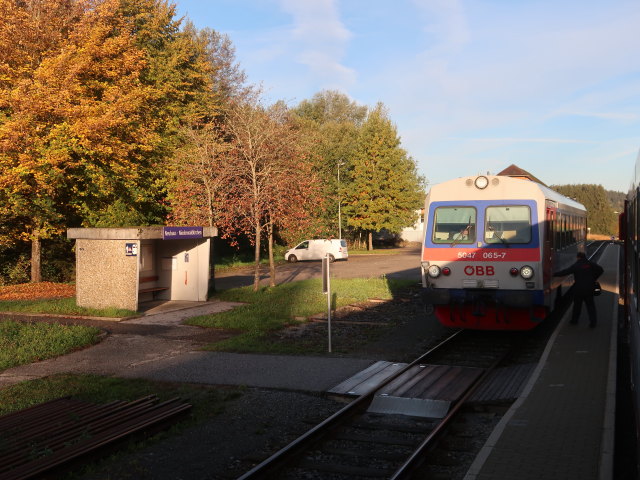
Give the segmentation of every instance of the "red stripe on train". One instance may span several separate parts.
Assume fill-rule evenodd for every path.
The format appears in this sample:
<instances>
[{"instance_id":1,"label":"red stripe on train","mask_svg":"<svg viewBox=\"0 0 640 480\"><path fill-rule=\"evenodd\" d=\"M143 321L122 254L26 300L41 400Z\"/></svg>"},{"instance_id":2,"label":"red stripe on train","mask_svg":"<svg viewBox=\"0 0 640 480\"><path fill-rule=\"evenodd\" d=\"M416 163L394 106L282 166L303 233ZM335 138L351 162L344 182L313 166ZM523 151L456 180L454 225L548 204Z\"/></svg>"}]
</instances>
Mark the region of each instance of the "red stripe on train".
<instances>
[{"instance_id":1,"label":"red stripe on train","mask_svg":"<svg viewBox=\"0 0 640 480\"><path fill-rule=\"evenodd\" d=\"M474 248L423 248L422 260L427 261L443 261L454 262L458 261L483 262L519 261L534 262L540 261L540 250L536 248L515 248L493 249L484 248L480 249Z\"/></svg>"}]
</instances>

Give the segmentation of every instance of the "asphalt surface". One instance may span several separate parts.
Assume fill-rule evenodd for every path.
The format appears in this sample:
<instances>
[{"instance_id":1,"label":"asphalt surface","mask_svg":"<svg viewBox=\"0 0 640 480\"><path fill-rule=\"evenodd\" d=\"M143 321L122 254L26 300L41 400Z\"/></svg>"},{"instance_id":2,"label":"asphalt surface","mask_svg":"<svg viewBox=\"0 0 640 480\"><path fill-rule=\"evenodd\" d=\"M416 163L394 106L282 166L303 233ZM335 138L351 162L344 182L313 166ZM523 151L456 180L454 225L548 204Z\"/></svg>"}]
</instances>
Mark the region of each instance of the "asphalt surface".
<instances>
[{"instance_id":1,"label":"asphalt surface","mask_svg":"<svg viewBox=\"0 0 640 480\"><path fill-rule=\"evenodd\" d=\"M398 278L415 279L416 282L420 281L420 246L395 249L394 254L382 253L378 254L350 255L348 260L333 262L329 267L332 278L371 278L384 275L390 278ZM322 268L321 261L305 261L294 263L285 263L277 266L276 275L276 283L284 283L292 281L298 281L321 276ZM245 286L253 285L254 269L250 267L214 273L216 290L223 290ZM261 285L267 285L269 280L268 266L261 266Z\"/></svg>"}]
</instances>

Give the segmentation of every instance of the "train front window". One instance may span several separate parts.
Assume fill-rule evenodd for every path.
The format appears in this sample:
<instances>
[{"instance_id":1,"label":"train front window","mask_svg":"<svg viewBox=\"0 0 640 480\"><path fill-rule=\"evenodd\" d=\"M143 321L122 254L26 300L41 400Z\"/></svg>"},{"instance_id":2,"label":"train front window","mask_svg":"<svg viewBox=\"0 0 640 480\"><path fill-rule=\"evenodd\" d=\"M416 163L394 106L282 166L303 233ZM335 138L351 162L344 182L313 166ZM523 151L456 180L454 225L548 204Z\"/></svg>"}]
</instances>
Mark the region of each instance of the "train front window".
<instances>
[{"instance_id":1,"label":"train front window","mask_svg":"<svg viewBox=\"0 0 640 480\"><path fill-rule=\"evenodd\" d=\"M476 234L476 210L472 207L440 207L435 210L434 217L433 242L439 244L469 244L475 242Z\"/></svg>"},{"instance_id":2,"label":"train front window","mask_svg":"<svg viewBox=\"0 0 640 480\"><path fill-rule=\"evenodd\" d=\"M488 244L499 244L497 243L511 244L530 243L532 234L531 221L531 212L529 206L495 206L486 208L485 242Z\"/></svg>"}]
</instances>

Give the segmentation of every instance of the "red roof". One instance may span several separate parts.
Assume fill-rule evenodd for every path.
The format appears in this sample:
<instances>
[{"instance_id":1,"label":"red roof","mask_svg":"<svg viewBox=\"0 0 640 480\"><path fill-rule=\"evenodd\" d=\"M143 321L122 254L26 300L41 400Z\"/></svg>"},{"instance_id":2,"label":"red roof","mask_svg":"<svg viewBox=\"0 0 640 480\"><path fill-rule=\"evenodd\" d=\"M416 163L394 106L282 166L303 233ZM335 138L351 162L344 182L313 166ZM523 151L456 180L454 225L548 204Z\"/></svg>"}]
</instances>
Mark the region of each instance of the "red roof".
<instances>
[{"instance_id":1,"label":"red roof","mask_svg":"<svg viewBox=\"0 0 640 480\"><path fill-rule=\"evenodd\" d=\"M523 179L529 180L546 186L546 184L530 173L513 164L497 174L499 176L506 176Z\"/></svg>"}]
</instances>

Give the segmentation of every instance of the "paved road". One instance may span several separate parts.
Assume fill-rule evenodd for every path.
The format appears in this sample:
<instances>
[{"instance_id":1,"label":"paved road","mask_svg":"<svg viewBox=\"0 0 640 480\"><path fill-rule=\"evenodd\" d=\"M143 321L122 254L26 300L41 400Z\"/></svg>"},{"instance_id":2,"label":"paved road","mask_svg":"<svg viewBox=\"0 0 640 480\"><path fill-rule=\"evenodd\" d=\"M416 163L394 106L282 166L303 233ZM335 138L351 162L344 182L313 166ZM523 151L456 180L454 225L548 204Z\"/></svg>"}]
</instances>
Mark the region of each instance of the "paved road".
<instances>
[{"instance_id":1,"label":"paved road","mask_svg":"<svg viewBox=\"0 0 640 480\"><path fill-rule=\"evenodd\" d=\"M416 283L420 281L420 247L404 247L393 254L351 255L347 261L337 261L330 265L331 276L337 278L369 278L384 275L390 278L396 278L415 279ZM293 264L286 263L278 265L276 269L276 280L277 284L317 277L321 276L321 261L306 261ZM215 285L217 290L224 290L253 284L253 268L247 268L220 273L216 273ZM261 284L268 285L268 266L262 266Z\"/></svg>"}]
</instances>

